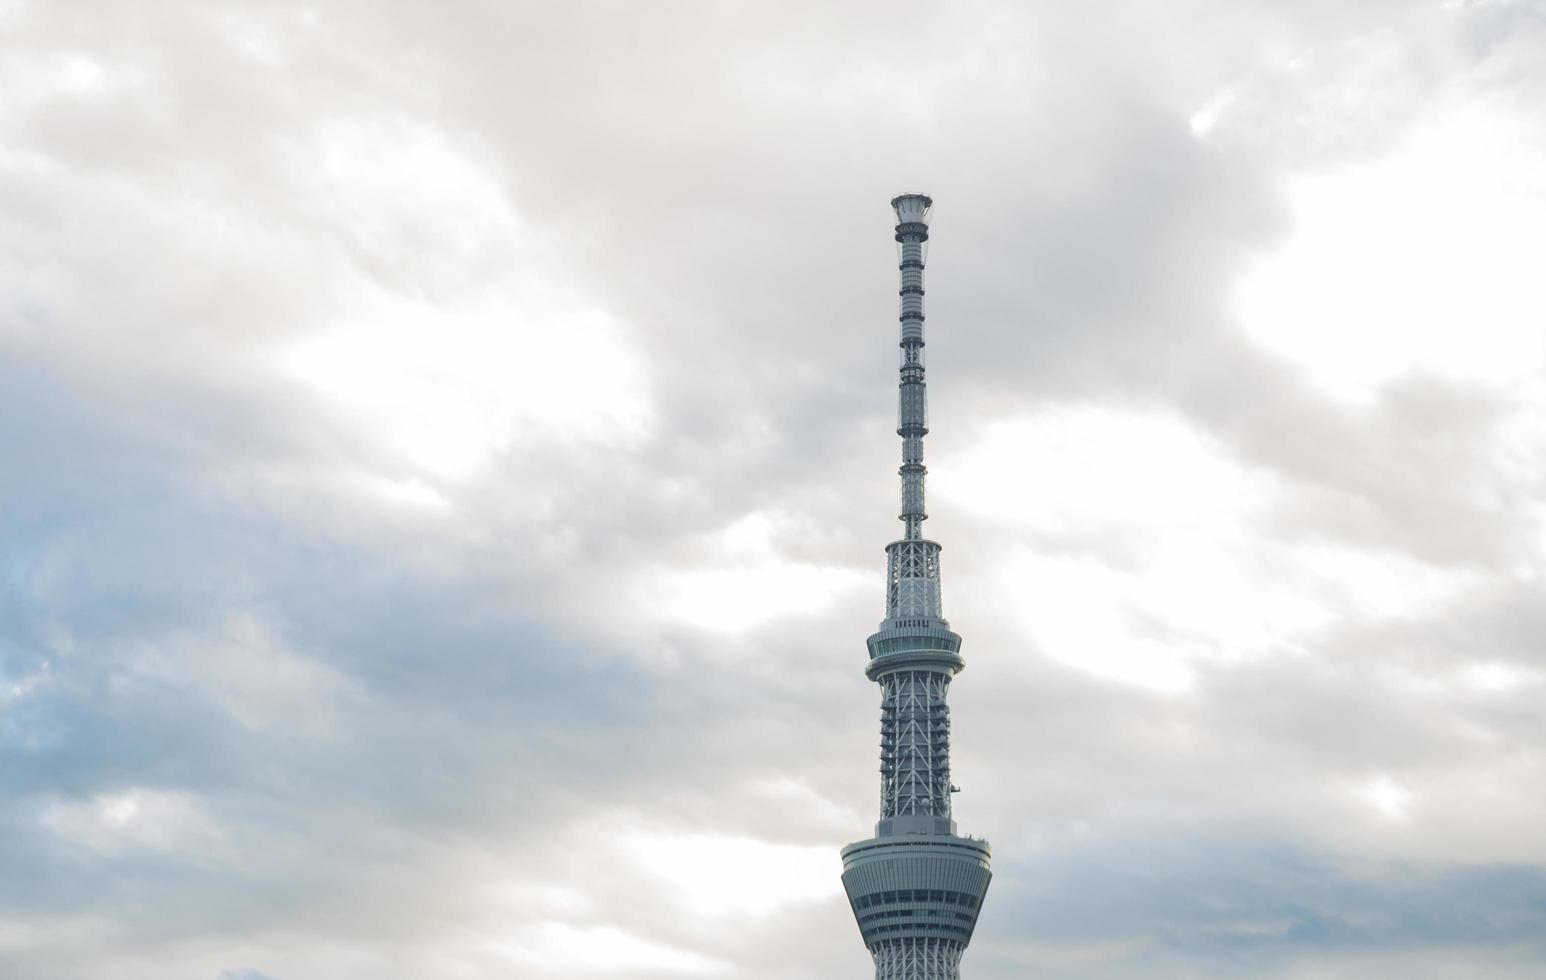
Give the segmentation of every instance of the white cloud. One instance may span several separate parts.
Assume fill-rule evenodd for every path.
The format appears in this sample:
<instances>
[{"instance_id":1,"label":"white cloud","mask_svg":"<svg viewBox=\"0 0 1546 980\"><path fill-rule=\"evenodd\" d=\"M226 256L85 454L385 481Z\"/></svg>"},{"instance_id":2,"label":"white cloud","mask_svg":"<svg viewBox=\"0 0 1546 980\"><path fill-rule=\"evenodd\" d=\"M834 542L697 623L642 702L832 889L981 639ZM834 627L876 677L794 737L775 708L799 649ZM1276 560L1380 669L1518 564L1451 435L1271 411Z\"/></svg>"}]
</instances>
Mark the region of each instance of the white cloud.
<instances>
[{"instance_id":1,"label":"white cloud","mask_svg":"<svg viewBox=\"0 0 1546 980\"><path fill-rule=\"evenodd\" d=\"M1413 800L1413 793L1387 775L1380 775L1367 783L1360 792L1364 799L1383 817L1393 820L1399 820L1406 817Z\"/></svg>"},{"instance_id":2,"label":"white cloud","mask_svg":"<svg viewBox=\"0 0 1546 980\"><path fill-rule=\"evenodd\" d=\"M104 793L83 801L54 800L44 809L40 820L47 829L66 842L108 855L121 855L142 849L179 853L202 860L216 855L226 836L196 794L179 791L167 791L141 787L132 787L118 792Z\"/></svg>"},{"instance_id":3,"label":"white cloud","mask_svg":"<svg viewBox=\"0 0 1546 980\"><path fill-rule=\"evenodd\" d=\"M701 833L637 833L626 835L622 847L630 860L656 877L668 889L672 899L694 918L762 917L789 904L828 899L840 893L836 852L832 847L779 844L753 838Z\"/></svg>"},{"instance_id":4,"label":"white cloud","mask_svg":"<svg viewBox=\"0 0 1546 980\"><path fill-rule=\"evenodd\" d=\"M1196 663L1225 664L1275 654L1308 652L1325 630L1343 622L1401 620L1452 599L1479 579L1469 570L1434 567L1388 550L1301 539L1293 532L1274 532L1278 512L1292 497L1292 488L1263 471L1240 464L1196 428L1150 413L1085 406L999 423L957 458L943 461L940 492L1022 543L1004 550L993 580L1001 605L1046 654L1074 668L1168 692L1189 688Z\"/></svg>"},{"instance_id":5,"label":"white cloud","mask_svg":"<svg viewBox=\"0 0 1546 980\"><path fill-rule=\"evenodd\" d=\"M163 637L138 649L133 664L134 673L196 694L221 708L243 725L260 730L309 733L316 738L334 732L340 703L362 697L356 686L329 663L293 650L271 624L248 612L231 615L217 633L193 633Z\"/></svg>"},{"instance_id":6,"label":"white cloud","mask_svg":"<svg viewBox=\"0 0 1546 980\"><path fill-rule=\"evenodd\" d=\"M717 632L748 631L773 620L816 615L857 591L873 584L875 577L851 569L789 558L780 552L773 538L775 516L757 511L743 517L710 538L699 562L686 567L651 568L641 573L639 601L647 614Z\"/></svg>"},{"instance_id":7,"label":"white cloud","mask_svg":"<svg viewBox=\"0 0 1546 980\"><path fill-rule=\"evenodd\" d=\"M1282 490L1268 477L1236 464L1198 432L1179 421L1143 413L1088 407L1000 423L958 458L941 462L940 493L1021 537L1025 544L1008 552L993 579L1003 606L1047 655L1076 668L1162 690L1181 690L1190 685L1194 661L1228 661L1277 649L1330 618L1314 599L1274 580L1262 565L1256 528Z\"/></svg>"},{"instance_id":8,"label":"white cloud","mask_svg":"<svg viewBox=\"0 0 1546 980\"><path fill-rule=\"evenodd\" d=\"M561 922L545 922L524 929L517 938L492 944L494 949L525 969L541 969L545 974L571 976L616 976L619 971L676 976L716 976L730 972L727 963L696 952L653 941L611 926L579 926Z\"/></svg>"},{"instance_id":9,"label":"white cloud","mask_svg":"<svg viewBox=\"0 0 1546 980\"><path fill-rule=\"evenodd\" d=\"M1331 392L1365 401L1380 384L1417 370L1502 386L1526 380L1546 368L1546 287L1531 260L1546 249L1546 148L1535 125L1500 106L1488 91L1462 87L1427 115L1409 137L1377 158L1352 161L1327 172L1291 176L1285 189L1292 225L1284 243L1258 259L1237 290L1238 311L1248 335L1294 362Z\"/></svg>"}]
</instances>

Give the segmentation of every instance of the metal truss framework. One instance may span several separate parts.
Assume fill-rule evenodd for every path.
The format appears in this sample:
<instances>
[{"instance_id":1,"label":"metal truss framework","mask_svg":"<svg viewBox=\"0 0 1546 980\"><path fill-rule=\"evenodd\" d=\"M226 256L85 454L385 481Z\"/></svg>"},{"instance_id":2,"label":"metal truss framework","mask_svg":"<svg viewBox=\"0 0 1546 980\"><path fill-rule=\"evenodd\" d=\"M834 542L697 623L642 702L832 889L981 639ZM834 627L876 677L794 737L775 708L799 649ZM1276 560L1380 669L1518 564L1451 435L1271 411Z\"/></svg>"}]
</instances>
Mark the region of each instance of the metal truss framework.
<instances>
[{"instance_id":1,"label":"metal truss framework","mask_svg":"<svg viewBox=\"0 0 1546 980\"><path fill-rule=\"evenodd\" d=\"M965 948L961 943L945 940L920 939L913 940L888 941L877 944L870 949L876 966L875 980L959 980L959 963Z\"/></svg>"},{"instance_id":2,"label":"metal truss framework","mask_svg":"<svg viewBox=\"0 0 1546 980\"><path fill-rule=\"evenodd\" d=\"M881 747L881 819L913 814L949 817L951 809L949 748L950 720L946 696L950 680L948 673L932 670L908 670L882 675Z\"/></svg>"},{"instance_id":3,"label":"metal truss framework","mask_svg":"<svg viewBox=\"0 0 1546 980\"><path fill-rule=\"evenodd\" d=\"M941 619L940 558L940 546L934 542L923 540L901 540L887 547L887 618L894 620L927 617Z\"/></svg>"}]
</instances>

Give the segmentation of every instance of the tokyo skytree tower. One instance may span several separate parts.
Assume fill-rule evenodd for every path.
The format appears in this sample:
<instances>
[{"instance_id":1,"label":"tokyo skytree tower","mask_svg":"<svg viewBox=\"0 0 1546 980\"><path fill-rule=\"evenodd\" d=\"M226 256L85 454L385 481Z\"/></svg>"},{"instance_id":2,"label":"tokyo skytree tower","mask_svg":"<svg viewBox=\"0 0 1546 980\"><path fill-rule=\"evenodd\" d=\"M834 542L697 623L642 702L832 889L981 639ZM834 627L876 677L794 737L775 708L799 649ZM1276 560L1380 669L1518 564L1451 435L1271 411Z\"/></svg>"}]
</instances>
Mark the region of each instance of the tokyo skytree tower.
<instances>
[{"instance_id":1,"label":"tokyo skytree tower","mask_svg":"<svg viewBox=\"0 0 1546 980\"><path fill-rule=\"evenodd\" d=\"M886 617L868 641L867 677L881 685L880 814L874 837L843 847L843 883L864 941L876 962L876 980L959 980L959 962L971 938L990 879L990 848L985 841L957 835L952 813L949 750L950 718L945 696L952 677L962 669L961 640L941 614L939 545L921 535L925 518L923 440L928 431L924 359L924 259L931 197L906 193L893 200L900 257L901 354L898 431L902 439L901 502L902 538L887 546Z\"/></svg>"}]
</instances>

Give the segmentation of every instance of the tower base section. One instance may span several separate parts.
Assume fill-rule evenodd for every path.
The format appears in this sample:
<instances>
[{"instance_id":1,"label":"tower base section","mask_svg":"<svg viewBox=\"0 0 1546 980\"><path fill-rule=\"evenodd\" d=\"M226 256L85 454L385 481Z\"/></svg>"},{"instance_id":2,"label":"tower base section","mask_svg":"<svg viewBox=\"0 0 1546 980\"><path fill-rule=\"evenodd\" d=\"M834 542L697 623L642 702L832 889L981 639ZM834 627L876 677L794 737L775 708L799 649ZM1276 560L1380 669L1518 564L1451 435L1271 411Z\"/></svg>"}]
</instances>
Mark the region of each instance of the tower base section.
<instances>
[{"instance_id":1,"label":"tower base section","mask_svg":"<svg viewBox=\"0 0 1546 980\"><path fill-rule=\"evenodd\" d=\"M965 949L964 945L948 941L922 940L895 940L881 943L870 949L876 965L876 980L959 980L959 962Z\"/></svg>"}]
</instances>

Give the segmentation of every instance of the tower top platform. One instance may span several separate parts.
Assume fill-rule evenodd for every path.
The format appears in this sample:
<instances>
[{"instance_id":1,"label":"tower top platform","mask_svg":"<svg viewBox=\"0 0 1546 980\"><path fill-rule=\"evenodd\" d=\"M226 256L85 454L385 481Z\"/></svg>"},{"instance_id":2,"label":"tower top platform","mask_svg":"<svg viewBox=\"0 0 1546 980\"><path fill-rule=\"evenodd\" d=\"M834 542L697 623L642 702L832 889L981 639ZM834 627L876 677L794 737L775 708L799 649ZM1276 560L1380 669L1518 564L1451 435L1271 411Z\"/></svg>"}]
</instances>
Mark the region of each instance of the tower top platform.
<instances>
[{"instance_id":1,"label":"tower top platform","mask_svg":"<svg viewBox=\"0 0 1546 980\"><path fill-rule=\"evenodd\" d=\"M927 214L933 203L932 198L927 195L914 193L900 195L892 199L891 205L896 212L898 223L917 223L928 225Z\"/></svg>"}]
</instances>

